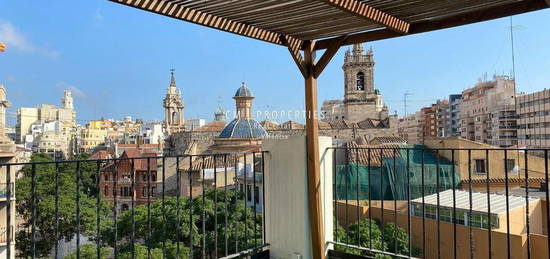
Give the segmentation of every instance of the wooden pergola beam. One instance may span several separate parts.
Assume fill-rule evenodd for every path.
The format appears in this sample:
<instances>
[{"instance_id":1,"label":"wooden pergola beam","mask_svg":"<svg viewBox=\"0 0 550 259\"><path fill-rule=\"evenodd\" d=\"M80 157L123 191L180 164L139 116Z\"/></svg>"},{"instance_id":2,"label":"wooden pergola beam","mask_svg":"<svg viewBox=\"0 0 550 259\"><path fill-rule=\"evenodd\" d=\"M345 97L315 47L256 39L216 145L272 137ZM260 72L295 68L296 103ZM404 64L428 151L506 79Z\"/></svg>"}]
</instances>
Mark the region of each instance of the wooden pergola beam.
<instances>
[{"instance_id":1,"label":"wooden pergola beam","mask_svg":"<svg viewBox=\"0 0 550 259\"><path fill-rule=\"evenodd\" d=\"M410 24L407 22L400 19L389 14L379 10L367 4L360 2L356 0L317 0L325 3L356 16L363 18L369 21L383 26L390 30L403 34L409 33L408 32Z\"/></svg>"},{"instance_id":2,"label":"wooden pergola beam","mask_svg":"<svg viewBox=\"0 0 550 259\"><path fill-rule=\"evenodd\" d=\"M512 3L469 13L452 16L437 20L432 20L414 23L411 24L407 35L409 35L444 29L464 25L491 20L548 8L550 0L533 0L529 1L525 1ZM386 39L403 36L403 35L392 30L386 29L380 29L351 35L344 41L343 45L349 45ZM327 49L339 38L330 38L332 39L321 40L316 43L316 50Z\"/></svg>"},{"instance_id":3,"label":"wooden pergola beam","mask_svg":"<svg viewBox=\"0 0 550 259\"><path fill-rule=\"evenodd\" d=\"M226 18L220 17L189 8L180 5L176 2L172 2L164 0L108 0L110 1L151 12L163 15L169 17L189 22L208 27L263 41L280 45L285 45L281 40L282 35L292 42L299 41L301 46L301 40L285 35L243 23L234 21Z\"/></svg>"},{"instance_id":4,"label":"wooden pergola beam","mask_svg":"<svg viewBox=\"0 0 550 259\"><path fill-rule=\"evenodd\" d=\"M306 76L307 78L308 72L305 65L303 58L300 52L303 43L299 40L292 40L294 39L287 37L289 36L280 36L281 40L284 45L286 45L289 51L299 70L305 79Z\"/></svg>"}]
</instances>

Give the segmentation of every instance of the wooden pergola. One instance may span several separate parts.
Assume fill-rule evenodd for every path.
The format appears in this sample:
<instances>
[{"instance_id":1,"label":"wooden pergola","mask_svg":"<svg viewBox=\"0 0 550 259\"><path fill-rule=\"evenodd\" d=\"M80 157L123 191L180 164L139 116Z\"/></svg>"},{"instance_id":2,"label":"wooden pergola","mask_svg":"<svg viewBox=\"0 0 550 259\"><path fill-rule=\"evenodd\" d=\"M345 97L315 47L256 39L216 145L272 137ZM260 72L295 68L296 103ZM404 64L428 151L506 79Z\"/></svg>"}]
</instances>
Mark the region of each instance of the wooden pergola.
<instances>
[{"instance_id":1,"label":"wooden pergola","mask_svg":"<svg viewBox=\"0 0 550 259\"><path fill-rule=\"evenodd\" d=\"M385 39L431 31L484 21L543 9L550 7L550 0L367 0L109 0L122 4L188 22L287 47L305 81L306 130L307 138L307 163L309 214L312 232L312 245L314 258L324 258L324 239L320 187L320 169L318 144L317 95L317 79L341 46ZM314 57L317 50L325 50L318 60Z\"/></svg>"}]
</instances>

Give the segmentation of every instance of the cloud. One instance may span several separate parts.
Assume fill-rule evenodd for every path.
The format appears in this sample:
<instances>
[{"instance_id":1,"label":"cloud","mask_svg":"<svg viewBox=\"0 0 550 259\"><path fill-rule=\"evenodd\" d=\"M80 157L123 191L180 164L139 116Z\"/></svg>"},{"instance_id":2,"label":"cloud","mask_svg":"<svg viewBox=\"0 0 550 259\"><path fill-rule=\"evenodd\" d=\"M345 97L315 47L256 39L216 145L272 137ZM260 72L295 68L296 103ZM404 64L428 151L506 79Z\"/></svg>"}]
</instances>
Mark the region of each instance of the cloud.
<instances>
[{"instance_id":1,"label":"cloud","mask_svg":"<svg viewBox=\"0 0 550 259\"><path fill-rule=\"evenodd\" d=\"M64 90L69 90L72 92L73 96L80 98L84 98L87 97L86 93L75 86L73 85L68 84L64 82L60 82L56 84L56 86L57 88L63 91Z\"/></svg>"},{"instance_id":2,"label":"cloud","mask_svg":"<svg viewBox=\"0 0 550 259\"><path fill-rule=\"evenodd\" d=\"M59 52L45 48L37 46L28 40L22 33L18 31L14 25L7 21L0 21L0 41L6 44L8 49L13 48L20 51L27 52L32 52L39 53L46 56L55 58L59 56Z\"/></svg>"}]
</instances>

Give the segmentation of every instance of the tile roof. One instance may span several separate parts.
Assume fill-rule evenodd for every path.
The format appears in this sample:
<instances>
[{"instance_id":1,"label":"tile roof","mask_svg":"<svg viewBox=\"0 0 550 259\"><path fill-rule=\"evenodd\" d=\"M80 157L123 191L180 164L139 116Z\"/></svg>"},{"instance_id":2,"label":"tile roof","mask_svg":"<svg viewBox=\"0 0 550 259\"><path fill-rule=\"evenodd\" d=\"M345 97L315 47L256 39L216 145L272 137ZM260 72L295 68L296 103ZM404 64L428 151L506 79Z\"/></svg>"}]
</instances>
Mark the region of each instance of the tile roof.
<instances>
[{"instance_id":1,"label":"tile roof","mask_svg":"<svg viewBox=\"0 0 550 259\"><path fill-rule=\"evenodd\" d=\"M226 159L223 154L218 156L212 155L208 155L203 157L194 157L192 164L192 170L197 171L202 169L206 169L223 168L226 166L229 168L233 168L240 157L236 157L235 155L227 155ZM189 159L187 162L183 164L180 163L180 170L189 170ZM224 158L225 160L226 163L224 165Z\"/></svg>"},{"instance_id":2,"label":"tile roof","mask_svg":"<svg viewBox=\"0 0 550 259\"><path fill-rule=\"evenodd\" d=\"M381 166L382 158L391 158L400 156L399 145L386 144L382 145L359 145L354 142L346 142L346 149L348 152L349 160L354 163L362 165ZM370 151L370 160L369 157L369 149Z\"/></svg>"},{"instance_id":3,"label":"tile roof","mask_svg":"<svg viewBox=\"0 0 550 259\"><path fill-rule=\"evenodd\" d=\"M267 120L264 120L260 122L260 126L261 124L263 128L264 127L265 130L276 130L281 128L281 126L275 122Z\"/></svg>"},{"instance_id":4,"label":"tile roof","mask_svg":"<svg viewBox=\"0 0 550 259\"><path fill-rule=\"evenodd\" d=\"M263 127L254 119L238 118L229 123L222 131L219 136L219 138L243 138L250 139L259 138L263 137L267 135L267 133Z\"/></svg>"},{"instance_id":5,"label":"tile roof","mask_svg":"<svg viewBox=\"0 0 550 259\"><path fill-rule=\"evenodd\" d=\"M304 125L294 121L290 120L289 121L282 123L281 126L282 129L305 129L305 127Z\"/></svg>"},{"instance_id":6,"label":"tile roof","mask_svg":"<svg viewBox=\"0 0 550 259\"><path fill-rule=\"evenodd\" d=\"M236 163L244 164L244 156L246 155L248 165L253 159L253 153L245 153L247 154L227 155L226 158L223 154L221 155L209 154L211 155L198 156L194 157L192 164L192 170L197 171L203 169L213 169L215 168L222 169L226 166L229 168L234 168ZM187 162L183 163L180 162L180 169L186 171L184 170L189 170L189 159ZM261 160L256 157L255 161L256 165ZM262 154L258 151L255 155L259 156ZM226 162L224 165L224 158Z\"/></svg>"},{"instance_id":7,"label":"tile roof","mask_svg":"<svg viewBox=\"0 0 550 259\"><path fill-rule=\"evenodd\" d=\"M149 159L149 169L156 172L157 166L157 152L153 150L148 149L136 148L132 148L130 149L126 149L120 157L122 160L120 160L116 163L121 163L125 161L130 161L130 163L134 160L134 169L137 171L146 171L148 168L148 161ZM115 162L110 160L102 169L102 171L108 171L113 169ZM125 158L144 158L142 159L124 160ZM153 157L155 158L148 159L146 157Z\"/></svg>"},{"instance_id":8,"label":"tile roof","mask_svg":"<svg viewBox=\"0 0 550 259\"><path fill-rule=\"evenodd\" d=\"M385 136L383 137L376 137L370 140L369 143L370 144L379 144L375 142L379 142L381 144L404 144L407 142L402 137L394 136Z\"/></svg>"},{"instance_id":9,"label":"tile roof","mask_svg":"<svg viewBox=\"0 0 550 259\"><path fill-rule=\"evenodd\" d=\"M207 124L193 130L193 131L202 132L216 132L221 131L226 127L227 123L223 121L216 121L216 120Z\"/></svg>"}]
</instances>

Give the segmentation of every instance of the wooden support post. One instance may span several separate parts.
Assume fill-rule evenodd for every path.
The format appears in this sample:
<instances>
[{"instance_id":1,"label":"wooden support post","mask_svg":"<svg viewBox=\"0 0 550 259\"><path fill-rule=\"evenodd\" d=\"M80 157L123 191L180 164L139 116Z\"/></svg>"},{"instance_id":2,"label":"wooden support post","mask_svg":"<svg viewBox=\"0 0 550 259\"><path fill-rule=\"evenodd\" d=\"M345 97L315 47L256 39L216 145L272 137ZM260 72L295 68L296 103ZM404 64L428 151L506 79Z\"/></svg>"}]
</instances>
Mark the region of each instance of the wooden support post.
<instances>
[{"instance_id":1,"label":"wooden support post","mask_svg":"<svg viewBox=\"0 0 550 259\"><path fill-rule=\"evenodd\" d=\"M303 65L306 71L305 82L306 127L307 153L307 166L308 188L308 195L309 215L311 231L312 251L313 258L318 259L325 259L325 246L323 228L323 213L322 198L320 190L320 179L319 144L319 130L317 116L318 116L317 101L317 79L315 76L315 52L314 48L315 42L308 41L304 50L304 58Z\"/></svg>"},{"instance_id":2,"label":"wooden support post","mask_svg":"<svg viewBox=\"0 0 550 259\"><path fill-rule=\"evenodd\" d=\"M317 79L327 65L337 52L343 42L348 38L346 34L330 44L318 63L315 60L315 41L304 41L302 45L294 44L281 37L281 41L288 47L289 51L303 76L305 80L305 105L306 115L307 165L309 217L311 230L312 254L314 259L325 259L325 242L323 224L323 213L322 194L320 190L321 179L320 172L319 128L318 121L317 88ZM304 57L302 58L299 47L303 48Z\"/></svg>"}]
</instances>

